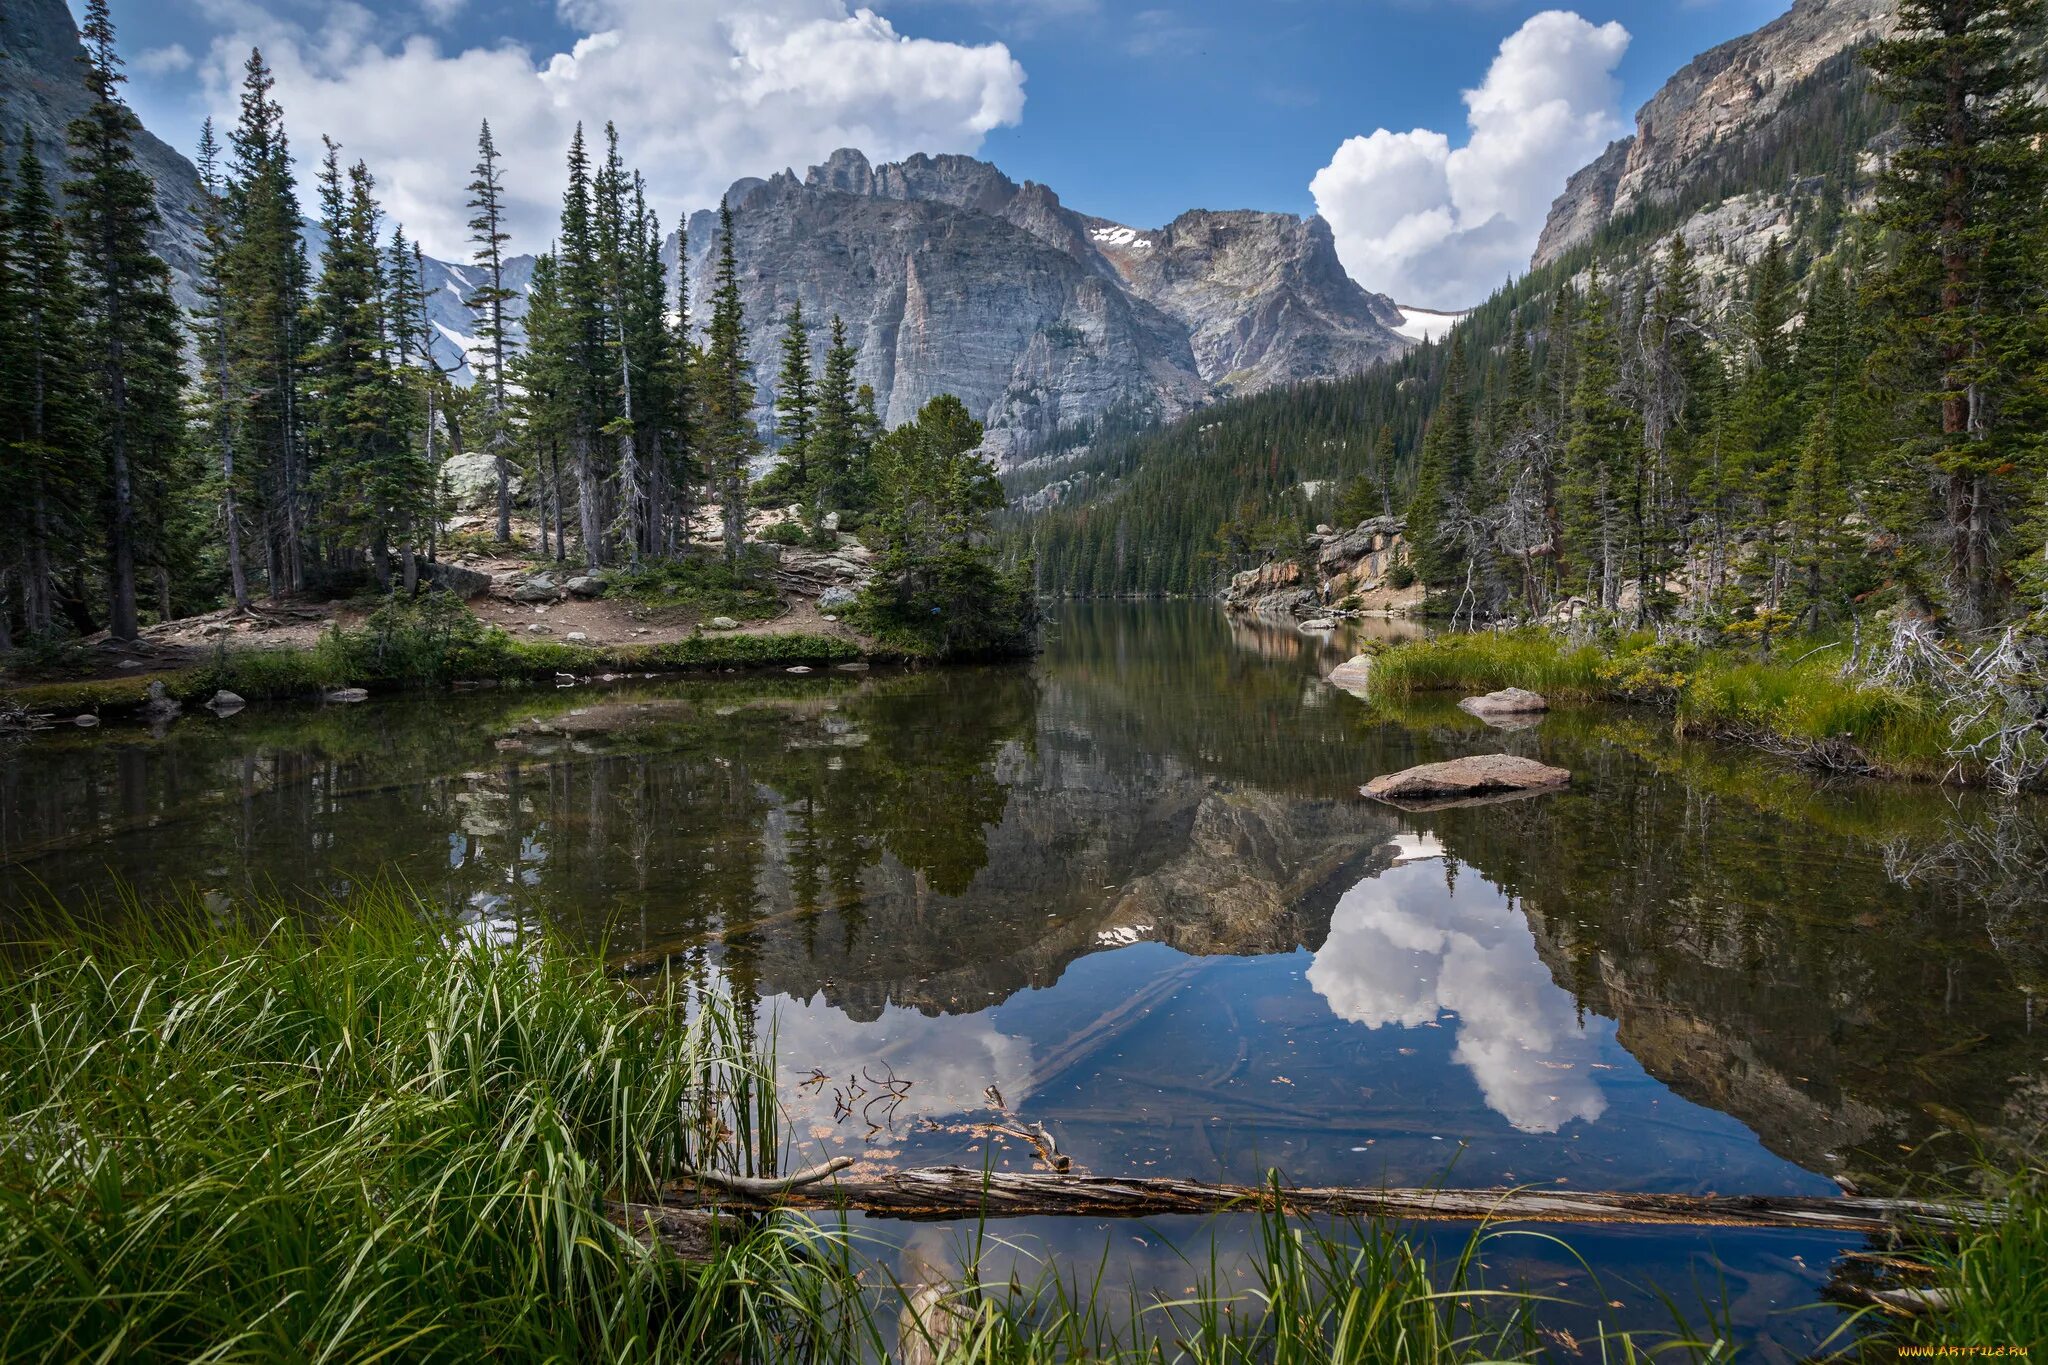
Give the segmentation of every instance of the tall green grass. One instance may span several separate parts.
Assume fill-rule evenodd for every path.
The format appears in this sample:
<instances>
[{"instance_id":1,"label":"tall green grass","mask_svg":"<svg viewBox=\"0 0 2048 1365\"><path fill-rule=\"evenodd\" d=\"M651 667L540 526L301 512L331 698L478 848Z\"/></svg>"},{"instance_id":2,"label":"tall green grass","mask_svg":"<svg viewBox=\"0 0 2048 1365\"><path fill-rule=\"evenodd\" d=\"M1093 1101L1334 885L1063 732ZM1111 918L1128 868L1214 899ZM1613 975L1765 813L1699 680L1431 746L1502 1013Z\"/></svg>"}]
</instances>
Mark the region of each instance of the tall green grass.
<instances>
[{"instance_id":1,"label":"tall green grass","mask_svg":"<svg viewBox=\"0 0 2048 1365\"><path fill-rule=\"evenodd\" d=\"M624 992L593 961L528 942L492 943L433 931L399 892L369 892L313 930L291 917L213 920L195 907L118 932L60 924L57 941L19 943L0 983L0 1357L9 1360L707 1360L769 1340L808 1341L830 1325L806 1296L741 1306L749 1285L808 1282L791 1268L810 1243L773 1232L739 1240L708 1267L687 1268L606 1221L604 1195L653 1187L687 1165L736 1163L725 1109L761 1076L728 1011L693 1000L672 979Z\"/></svg>"},{"instance_id":2,"label":"tall green grass","mask_svg":"<svg viewBox=\"0 0 2048 1365\"><path fill-rule=\"evenodd\" d=\"M2048 1345L2048 1168L2037 1168L2006 1178L2000 1191L2009 1213L2000 1224L1973 1232L1954 1244L1938 1243L1922 1249L1922 1258L1935 1269L1934 1285L1945 1307L1899 1328L1896 1338L1919 1344L1976 1347L2018 1346L2039 1349Z\"/></svg>"}]
</instances>

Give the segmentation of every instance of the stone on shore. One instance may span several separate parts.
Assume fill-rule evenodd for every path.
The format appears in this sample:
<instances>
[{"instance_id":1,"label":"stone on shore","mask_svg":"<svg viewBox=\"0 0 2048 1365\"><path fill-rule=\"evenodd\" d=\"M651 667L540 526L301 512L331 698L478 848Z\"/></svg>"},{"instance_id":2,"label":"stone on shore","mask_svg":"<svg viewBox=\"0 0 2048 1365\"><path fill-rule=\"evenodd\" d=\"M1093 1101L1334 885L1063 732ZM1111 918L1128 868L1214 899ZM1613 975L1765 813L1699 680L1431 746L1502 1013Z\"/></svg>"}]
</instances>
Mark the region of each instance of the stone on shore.
<instances>
[{"instance_id":1,"label":"stone on shore","mask_svg":"<svg viewBox=\"0 0 2048 1365\"><path fill-rule=\"evenodd\" d=\"M1480 696L1466 698L1459 702L1460 709L1483 719L1498 717L1522 717L1547 711L1549 706L1545 697L1532 691L1511 687Z\"/></svg>"},{"instance_id":2,"label":"stone on shore","mask_svg":"<svg viewBox=\"0 0 2048 1365\"><path fill-rule=\"evenodd\" d=\"M246 706L246 699L231 691L222 688L205 705L217 715L224 716L239 711Z\"/></svg>"},{"instance_id":3,"label":"stone on shore","mask_svg":"<svg viewBox=\"0 0 2048 1365\"><path fill-rule=\"evenodd\" d=\"M585 574L573 577L567 580L564 586L567 592L572 596L583 599L595 599L603 597L608 589L608 581L602 576Z\"/></svg>"},{"instance_id":4,"label":"stone on shore","mask_svg":"<svg viewBox=\"0 0 2048 1365\"><path fill-rule=\"evenodd\" d=\"M349 687L330 691L324 694L324 701L337 704L356 703L366 701L369 695L366 689L359 687Z\"/></svg>"},{"instance_id":5,"label":"stone on shore","mask_svg":"<svg viewBox=\"0 0 2048 1365\"><path fill-rule=\"evenodd\" d=\"M518 585L513 591L514 600L523 603L551 603L558 599L560 590L554 580L547 575L541 574L528 579Z\"/></svg>"},{"instance_id":6,"label":"stone on shore","mask_svg":"<svg viewBox=\"0 0 2048 1365\"><path fill-rule=\"evenodd\" d=\"M1371 659L1369 655L1359 654L1339 666L1330 673L1326 680L1332 685L1343 689L1361 693L1366 690L1370 675Z\"/></svg>"},{"instance_id":7,"label":"stone on shore","mask_svg":"<svg viewBox=\"0 0 2048 1365\"><path fill-rule=\"evenodd\" d=\"M1569 771L1519 756L1490 753L1429 764L1374 778L1362 788L1365 795L1393 803L1430 802L1513 793L1548 791L1565 786L1572 780Z\"/></svg>"},{"instance_id":8,"label":"stone on shore","mask_svg":"<svg viewBox=\"0 0 2048 1365\"><path fill-rule=\"evenodd\" d=\"M836 612L851 607L858 599L858 594L851 589L839 584L825 589L818 598L818 608L824 612Z\"/></svg>"},{"instance_id":9,"label":"stone on shore","mask_svg":"<svg viewBox=\"0 0 2048 1365\"><path fill-rule=\"evenodd\" d=\"M739 622L735 619L728 616L715 616L705 623L707 629L719 631L730 631L739 629Z\"/></svg>"}]
</instances>

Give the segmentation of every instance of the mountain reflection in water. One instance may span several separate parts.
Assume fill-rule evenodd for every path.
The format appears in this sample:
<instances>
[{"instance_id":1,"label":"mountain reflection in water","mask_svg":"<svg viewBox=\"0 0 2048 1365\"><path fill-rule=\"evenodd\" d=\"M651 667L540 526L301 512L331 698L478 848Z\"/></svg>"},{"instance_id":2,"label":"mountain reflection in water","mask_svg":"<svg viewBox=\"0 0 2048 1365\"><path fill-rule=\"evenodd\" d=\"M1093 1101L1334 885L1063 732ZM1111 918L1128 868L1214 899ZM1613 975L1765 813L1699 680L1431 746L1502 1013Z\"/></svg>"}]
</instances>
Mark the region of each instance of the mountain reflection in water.
<instances>
[{"instance_id":1,"label":"mountain reflection in water","mask_svg":"<svg viewBox=\"0 0 2048 1365\"><path fill-rule=\"evenodd\" d=\"M338 711L256 707L228 721L191 715L159 738L122 730L43 736L0 752L0 906L93 894L197 890L213 908L257 888L329 895L388 867L479 937L545 930L603 946L623 973L676 969L734 988L778 1039L794 1144L873 1162L1032 1160L989 1126L1043 1121L1087 1168L1256 1180L1274 1163L1304 1181L1562 1181L1581 1188L1827 1190L1837 1174L1876 1190L1967 1154L1935 1135L1960 1128L1998 1154L2039 1140L2048 1094L2032 1001L2047 979L2038 810L1889 787L1824 790L1763 763L1671 743L1658 716L1558 711L1533 730L1504 737L1440 704L1382 718L1318 678L1357 644L1193 605L1067 607L1034 667L627 684L384 701ZM1367 777L1417 762L1503 747L1574 768L1573 789L1537 800L1406 817L1357 795Z\"/></svg>"}]
</instances>

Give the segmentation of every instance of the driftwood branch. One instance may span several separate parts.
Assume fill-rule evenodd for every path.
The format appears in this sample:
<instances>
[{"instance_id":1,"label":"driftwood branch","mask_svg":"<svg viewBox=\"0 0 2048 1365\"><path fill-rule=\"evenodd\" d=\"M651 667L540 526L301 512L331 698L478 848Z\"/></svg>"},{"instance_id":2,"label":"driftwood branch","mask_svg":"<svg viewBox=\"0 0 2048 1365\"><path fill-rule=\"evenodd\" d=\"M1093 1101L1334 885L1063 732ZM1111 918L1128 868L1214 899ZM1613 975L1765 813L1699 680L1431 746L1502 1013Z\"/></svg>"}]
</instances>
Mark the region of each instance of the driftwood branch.
<instances>
[{"instance_id":1,"label":"driftwood branch","mask_svg":"<svg viewBox=\"0 0 2048 1365\"><path fill-rule=\"evenodd\" d=\"M1280 1186L1279 1203L1287 1214L1353 1215L1408 1220L1776 1227L1864 1234L1889 1232L1904 1224L1940 1234L1995 1221L2001 1212L1995 1205L1855 1197L1712 1195L1575 1192L1546 1188L1459 1190ZM944 1167L902 1171L859 1180L831 1182L821 1166L784 1181L740 1183L737 1177L705 1178L716 1190L682 1186L669 1192L668 1207L699 1208L720 1203L720 1193L791 1208L856 1210L880 1216L919 1220L1019 1216L1133 1217L1211 1213L1272 1207L1275 1189L1172 1179L1121 1179ZM846 1157L825 1164L843 1170Z\"/></svg>"},{"instance_id":2,"label":"driftwood branch","mask_svg":"<svg viewBox=\"0 0 2048 1365\"><path fill-rule=\"evenodd\" d=\"M701 1185L710 1185L737 1194L758 1199L772 1199L827 1180L839 1172L856 1164L856 1158L849 1156L839 1156L816 1165L782 1177L752 1177L705 1171L686 1172L685 1178Z\"/></svg>"}]
</instances>

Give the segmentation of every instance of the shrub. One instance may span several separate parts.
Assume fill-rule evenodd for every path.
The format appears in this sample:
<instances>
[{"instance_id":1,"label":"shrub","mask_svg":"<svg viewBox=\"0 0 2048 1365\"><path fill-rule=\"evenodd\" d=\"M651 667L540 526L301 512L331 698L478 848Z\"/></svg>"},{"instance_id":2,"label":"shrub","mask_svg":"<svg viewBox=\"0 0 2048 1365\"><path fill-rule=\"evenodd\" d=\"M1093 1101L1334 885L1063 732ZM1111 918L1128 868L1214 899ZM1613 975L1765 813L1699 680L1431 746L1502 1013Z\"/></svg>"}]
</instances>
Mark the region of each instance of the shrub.
<instances>
[{"instance_id":1,"label":"shrub","mask_svg":"<svg viewBox=\"0 0 2048 1365\"><path fill-rule=\"evenodd\" d=\"M1406 589L1417 583L1417 574L1414 568L1405 562L1395 566L1390 572L1387 580L1390 586L1396 589Z\"/></svg>"}]
</instances>

